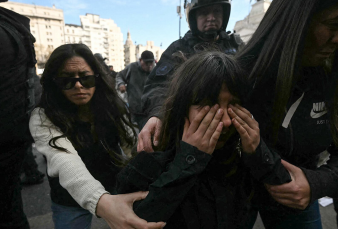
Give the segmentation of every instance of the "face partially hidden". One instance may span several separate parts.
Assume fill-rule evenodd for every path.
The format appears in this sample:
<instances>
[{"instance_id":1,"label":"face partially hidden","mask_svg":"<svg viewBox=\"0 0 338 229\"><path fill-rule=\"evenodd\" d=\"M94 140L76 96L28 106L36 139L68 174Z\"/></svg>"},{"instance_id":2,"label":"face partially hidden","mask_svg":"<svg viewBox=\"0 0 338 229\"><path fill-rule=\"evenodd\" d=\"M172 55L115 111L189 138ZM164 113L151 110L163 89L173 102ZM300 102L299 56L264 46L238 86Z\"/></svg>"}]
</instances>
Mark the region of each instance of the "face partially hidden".
<instances>
[{"instance_id":1,"label":"face partially hidden","mask_svg":"<svg viewBox=\"0 0 338 229\"><path fill-rule=\"evenodd\" d=\"M230 92L227 87L225 83L223 83L222 88L219 95L218 102L220 109L223 109L224 113L222 118L221 121L222 121L224 126L223 127L221 136L220 136L216 146L216 149L223 147L227 140L229 136L226 133L228 132L232 122L227 110L228 110L228 105L232 103L236 100L235 98ZM191 105L189 109L189 120L192 121L196 116L202 108L200 105ZM215 104L210 104L213 105Z\"/></svg>"},{"instance_id":2,"label":"face partially hidden","mask_svg":"<svg viewBox=\"0 0 338 229\"><path fill-rule=\"evenodd\" d=\"M87 63L83 58L78 56L74 56L66 61L63 68L60 72L58 77L69 77L78 78L84 76L90 75L94 75L94 73L90 66ZM95 92L95 87L87 88L83 87L79 81L78 81L73 88L72 88L68 90L62 90L62 92L69 101L78 106L88 105L92 98Z\"/></svg>"},{"instance_id":3,"label":"face partially hidden","mask_svg":"<svg viewBox=\"0 0 338 229\"><path fill-rule=\"evenodd\" d=\"M223 8L220 3L206 7L203 7L199 9L196 10L196 15L197 27L200 32L206 32L212 30L218 30L221 28L223 20Z\"/></svg>"},{"instance_id":4,"label":"face partially hidden","mask_svg":"<svg viewBox=\"0 0 338 229\"><path fill-rule=\"evenodd\" d=\"M141 68L146 72L150 73L154 67L155 62L153 61L143 61L141 58L140 60Z\"/></svg>"},{"instance_id":5,"label":"face partially hidden","mask_svg":"<svg viewBox=\"0 0 338 229\"><path fill-rule=\"evenodd\" d=\"M320 66L324 64L326 59L327 59L337 50L338 44L338 3L335 6L317 13L313 18L310 24L309 30L305 42L305 46L303 54L302 63L303 66Z\"/></svg>"}]
</instances>

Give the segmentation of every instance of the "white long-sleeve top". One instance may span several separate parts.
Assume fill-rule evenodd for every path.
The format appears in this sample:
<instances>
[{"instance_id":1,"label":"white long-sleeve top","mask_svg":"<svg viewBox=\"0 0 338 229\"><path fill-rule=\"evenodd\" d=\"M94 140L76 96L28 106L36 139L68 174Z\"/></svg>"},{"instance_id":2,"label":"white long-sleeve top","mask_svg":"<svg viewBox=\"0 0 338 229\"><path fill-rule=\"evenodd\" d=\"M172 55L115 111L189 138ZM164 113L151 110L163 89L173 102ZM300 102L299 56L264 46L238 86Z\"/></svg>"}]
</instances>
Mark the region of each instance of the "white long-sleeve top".
<instances>
[{"instance_id":1,"label":"white long-sleeve top","mask_svg":"<svg viewBox=\"0 0 338 229\"><path fill-rule=\"evenodd\" d=\"M35 145L38 151L47 157L47 172L50 177L59 177L59 180L62 187L66 189L78 204L85 209L89 210L95 216L97 203L103 194L108 193L100 182L93 177L88 170L70 141L66 138L61 138L56 141L56 145L67 149L69 153L50 147L49 142L53 137L64 135L47 117L44 112L44 109L40 108L36 108L32 112L29 125L31 134L35 141Z\"/></svg>"}]
</instances>

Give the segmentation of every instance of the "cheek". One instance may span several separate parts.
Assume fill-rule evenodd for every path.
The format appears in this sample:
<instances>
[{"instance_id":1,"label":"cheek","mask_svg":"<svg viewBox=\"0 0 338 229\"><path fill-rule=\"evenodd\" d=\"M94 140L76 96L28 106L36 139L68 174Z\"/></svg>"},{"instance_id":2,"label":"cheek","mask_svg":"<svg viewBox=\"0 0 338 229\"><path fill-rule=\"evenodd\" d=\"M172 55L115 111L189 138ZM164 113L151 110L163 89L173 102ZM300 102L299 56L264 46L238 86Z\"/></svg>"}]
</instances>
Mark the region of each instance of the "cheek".
<instances>
[{"instance_id":1,"label":"cheek","mask_svg":"<svg viewBox=\"0 0 338 229\"><path fill-rule=\"evenodd\" d=\"M69 90L62 90L62 94L70 101L71 101L70 96Z\"/></svg>"},{"instance_id":2,"label":"cheek","mask_svg":"<svg viewBox=\"0 0 338 229\"><path fill-rule=\"evenodd\" d=\"M330 36L330 31L326 28L324 26L320 26L318 25L310 31L308 40L306 46L306 48L312 51L318 51L314 49L316 49L320 48L327 43L328 40Z\"/></svg>"}]
</instances>

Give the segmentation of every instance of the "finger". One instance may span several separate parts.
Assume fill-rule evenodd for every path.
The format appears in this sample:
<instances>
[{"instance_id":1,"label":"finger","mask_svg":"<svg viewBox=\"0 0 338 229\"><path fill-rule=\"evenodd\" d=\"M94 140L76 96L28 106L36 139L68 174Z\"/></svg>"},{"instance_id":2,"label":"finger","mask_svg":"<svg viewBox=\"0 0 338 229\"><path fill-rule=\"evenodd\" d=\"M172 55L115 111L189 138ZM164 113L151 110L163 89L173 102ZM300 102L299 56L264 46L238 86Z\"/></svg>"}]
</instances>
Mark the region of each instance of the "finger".
<instances>
[{"instance_id":1,"label":"finger","mask_svg":"<svg viewBox=\"0 0 338 229\"><path fill-rule=\"evenodd\" d=\"M231 116L235 118L231 118L237 120L237 121L245 130L250 137L255 138L259 137L259 130L258 123L254 120L255 123L252 123L251 126L244 120L241 118L239 117L241 116L234 115L234 110L231 108L229 108L228 111Z\"/></svg>"},{"instance_id":2,"label":"finger","mask_svg":"<svg viewBox=\"0 0 338 229\"><path fill-rule=\"evenodd\" d=\"M154 152L154 150L152 148L151 136L151 132L147 129L149 128L145 128L140 132L139 137L140 138L142 139L143 148L139 149L142 151L150 152Z\"/></svg>"},{"instance_id":3,"label":"finger","mask_svg":"<svg viewBox=\"0 0 338 229\"><path fill-rule=\"evenodd\" d=\"M154 140L153 142L155 146L158 146L159 142L160 132L161 132L162 124L160 120L157 120L156 123L155 129Z\"/></svg>"},{"instance_id":4,"label":"finger","mask_svg":"<svg viewBox=\"0 0 338 229\"><path fill-rule=\"evenodd\" d=\"M215 148L217 143L222 131L224 125L223 122L220 122L217 127L212 136L210 140L209 147L210 145L210 150L214 151Z\"/></svg>"},{"instance_id":5,"label":"finger","mask_svg":"<svg viewBox=\"0 0 338 229\"><path fill-rule=\"evenodd\" d=\"M210 108L211 107L207 106L202 108L193 120L190 120L190 125L188 133L189 135L195 133L199 127L201 123L201 122L208 112L209 112Z\"/></svg>"},{"instance_id":6,"label":"finger","mask_svg":"<svg viewBox=\"0 0 338 229\"><path fill-rule=\"evenodd\" d=\"M229 105L229 107L231 110L231 112L229 112L232 118L236 118L236 116L240 118L244 122L252 129L257 130L259 130L259 126L257 121L255 120L250 112L244 108L236 104L235 106L231 105Z\"/></svg>"},{"instance_id":7,"label":"finger","mask_svg":"<svg viewBox=\"0 0 338 229\"><path fill-rule=\"evenodd\" d=\"M127 201L132 202L132 203L146 198L149 192L150 191L143 192L145 191L138 191L140 192L136 192L127 194L123 194L124 196L127 200Z\"/></svg>"},{"instance_id":8,"label":"finger","mask_svg":"<svg viewBox=\"0 0 338 229\"><path fill-rule=\"evenodd\" d=\"M167 223L161 222L151 222L149 223L143 219L140 218L134 214L134 216L129 218L128 220L131 227L129 228L141 229L141 228L159 229L163 228L166 224Z\"/></svg>"},{"instance_id":9,"label":"finger","mask_svg":"<svg viewBox=\"0 0 338 229\"><path fill-rule=\"evenodd\" d=\"M214 118L217 111L219 107L219 105L217 104L214 106L213 106L205 116L199 126L196 132L197 133L198 133L202 136L204 136L211 123Z\"/></svg>"},{"instance_id":10,"label":"finger","mask_svg":"<svg viewBox=\"0 0 338 229\"><path fill-rule=\"evenodd\" d=\"M218 109L216 114L211 122L204 135L203 138L208 139L212 138L211 137L215 132L221 120L224 113L223 109Z\"/></svg>"},{"instance_id":11,"label":"finger","mask_svg":"<svg viewBox=\"0 0 338 229\"><path fill-rule=\"evenodd\" d=\"M144 148L143 144L143 140L140 135L139 133L138 137L137 150L137 152L141 152Z\"/></svg>"}]
</instances>

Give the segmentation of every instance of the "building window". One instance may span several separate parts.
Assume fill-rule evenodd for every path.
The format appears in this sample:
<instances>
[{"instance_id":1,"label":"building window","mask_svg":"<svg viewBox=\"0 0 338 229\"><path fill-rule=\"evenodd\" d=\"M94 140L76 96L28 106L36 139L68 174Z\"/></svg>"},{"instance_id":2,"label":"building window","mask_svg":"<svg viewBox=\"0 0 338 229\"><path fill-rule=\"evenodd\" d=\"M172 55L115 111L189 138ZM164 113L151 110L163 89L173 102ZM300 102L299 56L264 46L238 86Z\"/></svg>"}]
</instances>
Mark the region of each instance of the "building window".
<instances>
[{"instance_id":1,"label":"building window","mask_svg":"<svg viewBox=\"0 0 338 229\"><path fill-rule=\"evenodd\" d=\"M69 33L69 29L67 29L67 33Z\"/></svg>"},{"instance_id":2,"label":"building window","mask_svg":"<svg viewBox=\"0 0 338 229\"><path fill-rule=\"evenodd\" d=\"M74 34L74 30L72 30L73 35Z\"/></svg>"}]
</instances>

